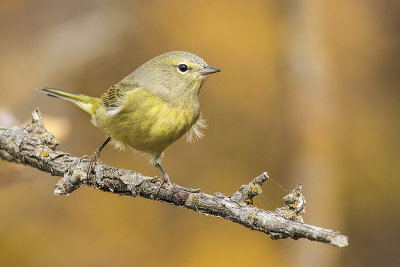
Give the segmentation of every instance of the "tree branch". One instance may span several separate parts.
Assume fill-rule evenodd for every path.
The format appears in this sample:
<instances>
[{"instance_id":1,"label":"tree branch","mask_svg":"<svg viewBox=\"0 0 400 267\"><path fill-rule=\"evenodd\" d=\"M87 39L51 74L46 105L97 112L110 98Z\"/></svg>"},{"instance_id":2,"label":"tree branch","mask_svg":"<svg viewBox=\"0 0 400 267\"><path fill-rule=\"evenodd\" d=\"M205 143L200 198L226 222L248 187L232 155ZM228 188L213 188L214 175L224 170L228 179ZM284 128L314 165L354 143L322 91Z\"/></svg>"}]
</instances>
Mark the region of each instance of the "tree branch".
<instances>
[{"instance_id":1,"label":"tree branch","mask_svg":"<svg viewBox=\"0 0 400 267\"><path fill-rule=\"evenodd\" d=\"M87 175L88 162L79 158L70 156L67 152L56 151L58 144L53 135L46 130L42 121L38 108L32 114L33 118L31 123L22 128L14 127L10 128L0 127L0 157L4 160L24 164L63 178L57 182L54 192L57 195L69 194L83 185L89 186L104 191L135 197L140 196L148 199L152 199L183 207L205 215L210 215L238 223L248 228L268 234L273 239L280 239L290 237L294 239L302 238L330 244L339 247L348 246L347 236L340 235L338 231L331 230L305 224L300 213L304 212L305 204L305 199L301 192L301 186L299 185L284 197L285 206L274 211L266 211L251 205L253 198L262 192L261 186L269 177L265 172L246 185L242 185L238 191L231 196L226 196L217 192L213 196L194 189L183 187L173 183L165 184L158 190L160 181L152 177L148 177L133 171L114 168L98 162L95 168L95 173Z\"/></svg>"}]
</instances>

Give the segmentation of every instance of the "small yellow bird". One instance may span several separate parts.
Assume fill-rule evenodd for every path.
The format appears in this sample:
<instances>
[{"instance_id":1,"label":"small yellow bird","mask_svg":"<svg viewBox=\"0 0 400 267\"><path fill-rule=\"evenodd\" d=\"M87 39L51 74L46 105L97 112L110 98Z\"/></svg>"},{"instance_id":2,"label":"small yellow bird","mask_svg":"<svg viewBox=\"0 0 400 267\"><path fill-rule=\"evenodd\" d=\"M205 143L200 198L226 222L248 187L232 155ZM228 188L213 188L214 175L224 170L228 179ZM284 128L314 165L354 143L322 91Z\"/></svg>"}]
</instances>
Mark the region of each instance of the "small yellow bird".
<instances>
[{"instance_id":1,"label":"small yellow bird","mask_svg":"<svg viewBox=\"0 0 400 267\"><path fill-rule=\"evenodd\" d=\"M175 51L160 55L146 62L122 80L113 86L99 98L93 97L52 88L37 88L51 97L52 96L71 101L85 111L92 115L92 123L106 133L108 137L104 143L93 153L89 168L89 173L100 157L100 153L106 144L112 140L116 147L122 148L126 147L150 154L152 164L159 168L163 175L165 180L169 181L168 175L161 166L161 162L164 150L187 132L189 140L196 137L200 138L204 135L200 131L205 125L201 117L199 97L200 89L208 74L222 71L217 68L208 66L203 59L191 53L182 51Z\"/></svg>"}]
</instances>

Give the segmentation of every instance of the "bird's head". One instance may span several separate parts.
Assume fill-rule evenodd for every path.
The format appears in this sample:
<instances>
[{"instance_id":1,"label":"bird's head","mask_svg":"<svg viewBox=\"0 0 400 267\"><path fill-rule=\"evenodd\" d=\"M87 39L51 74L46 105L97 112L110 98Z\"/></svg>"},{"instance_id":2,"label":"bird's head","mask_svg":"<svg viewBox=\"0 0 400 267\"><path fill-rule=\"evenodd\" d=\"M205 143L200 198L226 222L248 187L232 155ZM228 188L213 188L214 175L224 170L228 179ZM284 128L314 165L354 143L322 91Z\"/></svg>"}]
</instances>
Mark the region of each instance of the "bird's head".
<instances>
[{"instance_id":1,"label":"bird's head","mask_svg":"<svg viewBox=\"0 0 400 267\"><path fill-rule=\"evenodd\" d=\"M153 93L169 99L174 98L197 97L201 87L206 77L210 74L221 71L222 70L210 66L201 58L191 53L182 51L173 51L158 56L150 60L145 63L132 73L132 78L134 83L141 87L143 87Z\"/></svg>"}]
</instances>

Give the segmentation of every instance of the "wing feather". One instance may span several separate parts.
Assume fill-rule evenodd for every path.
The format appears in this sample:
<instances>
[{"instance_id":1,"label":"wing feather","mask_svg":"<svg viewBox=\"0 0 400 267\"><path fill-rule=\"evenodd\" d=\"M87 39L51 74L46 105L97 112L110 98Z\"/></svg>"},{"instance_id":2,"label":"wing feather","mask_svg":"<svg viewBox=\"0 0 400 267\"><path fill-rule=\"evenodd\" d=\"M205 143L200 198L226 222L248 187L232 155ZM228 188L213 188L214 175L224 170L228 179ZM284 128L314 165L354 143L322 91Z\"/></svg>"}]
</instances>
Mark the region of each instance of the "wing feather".
<instances>
[{"instance_id":1,"label":"wing feather","mask_svg":"<svg viewBox=\"0 0 400 267\"><path fill-rule=\"evenodd\" d=\"M131 76L128 76L120 82L110 87L101 97L101 103L107 110L109 115L111 116L119 112L121 109L123 105L125 97L132 91L139 87L137 85L132 83L130 77Z\"/></svg>"},{"instance_id":2,"label":"wing feather","mask_svg":"<svg viewBox=\"0 0 400 267\"><path fill-rule=\"evenodd\" d=\"M115 108L120 106L121 105L122 95L119 88L118 89L117 85L113 85L110 89L101 96L101 101L103 106L107 108Z\"/></svg>"}]
</instances>

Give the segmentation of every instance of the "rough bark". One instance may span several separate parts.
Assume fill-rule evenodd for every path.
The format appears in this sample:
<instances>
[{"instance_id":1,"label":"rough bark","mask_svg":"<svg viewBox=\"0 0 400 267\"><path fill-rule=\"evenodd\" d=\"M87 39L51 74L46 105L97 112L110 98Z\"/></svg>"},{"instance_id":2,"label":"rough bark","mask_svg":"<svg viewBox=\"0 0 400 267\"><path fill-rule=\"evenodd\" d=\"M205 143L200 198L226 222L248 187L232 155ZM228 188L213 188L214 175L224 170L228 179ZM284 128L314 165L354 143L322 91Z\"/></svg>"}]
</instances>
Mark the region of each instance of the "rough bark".
<instances>
[{"instance_id":1,"label":"rough bark","mask_svg":"<svg viewBox=\"0 0 400 267\"><path fill-rule=\"evenodd\" d=\"M251 181L248 185L243 185L230 197L217 192L213 196L194 189L183 187L173 183L164 183L159 190L160 180L153 177L148 177L134 171L114 168L101 163L97 164L92 174L87 173L88 164L87 160L71 156L67 153L56 150L58 143L52 134L46 130L40 116L38 109L32 112L33 118L31 123L22 128L16 127L8 128L0 127L0 157L4 160L27 165L49 173L53 175L62 177L57 183L54 191L55 195L65 195L71 193L82 185L89 186L104 191L122 195L151 199L186 208L205 215L210 215L238 223L248 228L268 234L271 239L280 239L290 237L294 239L302 238L330 244L339 247L348 246L348 238L336 231L310 225L303 223L303 219L300 213L304 212L305 204L305 199L301 192L301 185L297 185L284 199L285 205L273 211L266 211L253 206L252 199L262 192L261 185L269 178L265 172Z\"/></svg>"}]
</instances>

